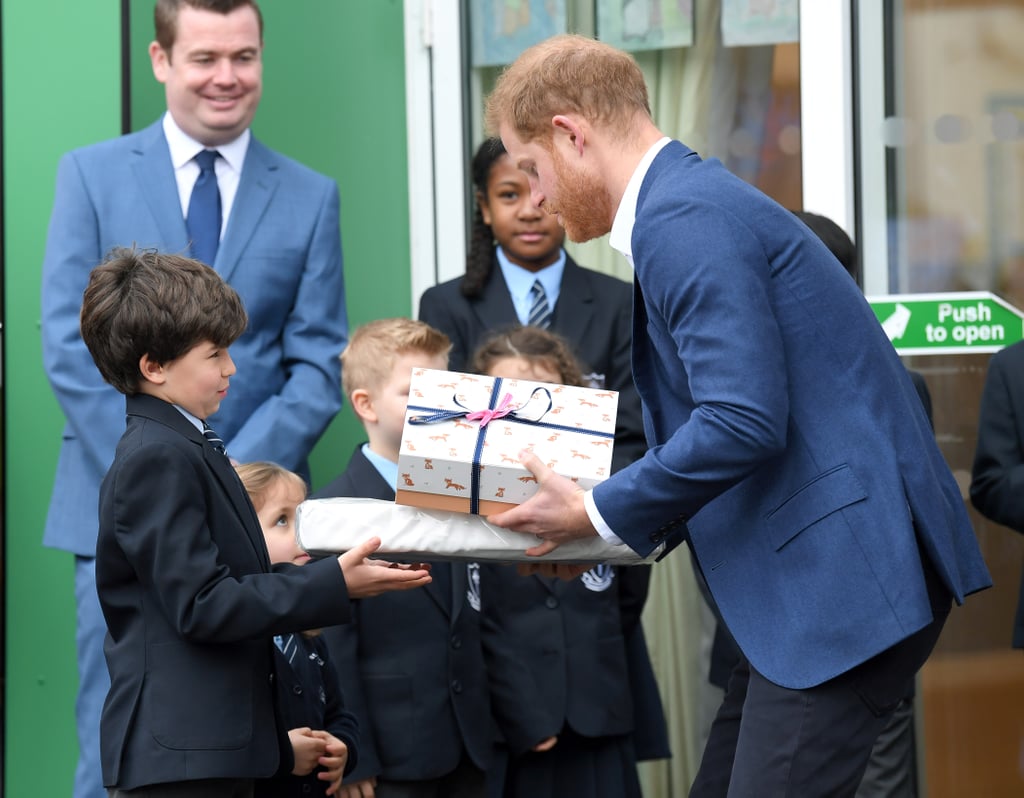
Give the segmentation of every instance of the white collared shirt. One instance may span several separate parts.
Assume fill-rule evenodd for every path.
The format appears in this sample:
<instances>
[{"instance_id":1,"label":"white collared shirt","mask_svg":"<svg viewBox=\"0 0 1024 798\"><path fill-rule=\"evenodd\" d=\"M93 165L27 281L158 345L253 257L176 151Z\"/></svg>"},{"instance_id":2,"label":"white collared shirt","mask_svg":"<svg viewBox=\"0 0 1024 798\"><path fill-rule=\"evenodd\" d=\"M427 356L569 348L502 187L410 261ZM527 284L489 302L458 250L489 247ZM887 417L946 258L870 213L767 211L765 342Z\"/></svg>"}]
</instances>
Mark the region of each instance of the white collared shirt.
<instances>
[{"instance_id":1,"label":"white collared shirt","mask_svg":"<svg viewBox=\"0 0 1024 798\"><path fill-rule=\"evenodd\" d=\"M165 112L162 123L174 171L183 218L187 217L188 205L194 185L200 174L200 168L193 158L206 147L181 130L169 112ZM247 128L237 139L215 148L221 156L214 164L221 198L222 217L221 239L226 229L234 199L236 195L245 158L252 133Z\"/></svg>"},{"instance_id":2,"label":"white collared shirt","mask_svg":"<svg viewBox=\"0 0 1024 798\"><path fill-rule=\"evenodd\" d=\"M609 238L609 244L616 250L622 253L632 268L633 264L632 247L632 235L635 222L636 208L641 187L648 171L658 153L672 140L668 137L661 137L645 154L637 166L626 187L615 216Z\"/></svg>"},{"instance_id":3,"label":"white collared shirt","mask_svg":"<svg viewBox=\"0 0 1024 798\"><path fill-rule=\"evenodd\" d=\"M626 187L615 216L609 238L610 245L624 256L633 268L632 238L639 192L648 171L658 153L672 140L668 137L661 137L645 154L637 166ZM612 544L621 545L622 541L603 519L593 499L592 490L584 492L585 509L591 522L603 539Z\"/></svg>"},{"instance_id":4,"label":"white collared shirt","mask_svg":"<svg viewBox=\"0 0 1024 798\"><path fill-rule=\"evenodd\" d=\"M565 249L560 249L558 259L553 263L535 272L531 271L511 262L502 248L498 245L496 252L499 265L520 323L524 325L528 323L532 302L531 290L535 281L539 280L545 292L550 309L554 311L559 295L566 259Z\"/></svg>"}]
</instances>

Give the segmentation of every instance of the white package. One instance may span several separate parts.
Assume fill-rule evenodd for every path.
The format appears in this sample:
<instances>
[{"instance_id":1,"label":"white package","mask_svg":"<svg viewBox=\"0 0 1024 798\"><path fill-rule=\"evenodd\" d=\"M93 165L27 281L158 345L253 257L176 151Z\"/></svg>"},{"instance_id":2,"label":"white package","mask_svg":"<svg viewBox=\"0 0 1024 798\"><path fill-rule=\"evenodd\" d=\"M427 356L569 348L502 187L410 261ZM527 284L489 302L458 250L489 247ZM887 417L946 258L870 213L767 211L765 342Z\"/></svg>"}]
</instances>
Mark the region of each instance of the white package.
<instances>
[{"instance_id":1,"label":"white package","mask_svg":"<svg viewBox=\"0 0 1024 798\"><path fill-rule=\"evenodd\" d=\"M493 526L479 516L457 512L429 510L376 499L356 498L308 499L299 506L296 516L296 534L300 547L315 556L343 553L374 535L383 539L378 556L408 560L447 560L525 562L601 563L628 565L653 562L661 552L664 543L645 559L625 545L612 545L598 535L561 545L545 557L528 557L524 551L539 544L537 536Z\"/></svg>"}]
</instances>

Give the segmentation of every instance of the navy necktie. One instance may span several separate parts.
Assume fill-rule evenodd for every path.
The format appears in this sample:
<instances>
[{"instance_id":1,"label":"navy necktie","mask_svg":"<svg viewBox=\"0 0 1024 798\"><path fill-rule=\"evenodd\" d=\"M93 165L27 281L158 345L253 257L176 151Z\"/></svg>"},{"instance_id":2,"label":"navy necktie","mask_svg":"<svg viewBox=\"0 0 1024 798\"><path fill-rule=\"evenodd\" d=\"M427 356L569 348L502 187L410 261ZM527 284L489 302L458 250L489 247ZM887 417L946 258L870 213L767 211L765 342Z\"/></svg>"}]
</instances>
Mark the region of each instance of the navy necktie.
<instances>
[{"instance_id":1,"label":"navy necktie","mask_svg":"<svg viewBox=\"0 0 1024 798\"><path fill-rule=\"evenodd\" d=\"M210 426L204 421L203 424L203 434L206 439L214 449L222 454L226 455L226 450L224 442Z\"/></svg>"},{"instance_id":2,"label":"navy necktie","mask_svg":"<svg viewBox=\"0 0 1024 798\"><path fill-rule=\"evenodd\" d=\"M542 329L546 329L550 326L552 313L547 298L546 293L539 279L533 283L530 292L532 300L528 318L528 324Z\"/></svg>"},{"instance_id":3,"label":"navy necktie","mask_svg":"<svg viewBox=\"0 0 1024 798\"><path fill-rule=\"evenodd\" d=\"M190 197L186 221L186 226L191 242L191 251L194 258L209 265L213 264L218 250L222 218L221 200L214 165L219 153L215 150L203 150L194 157L200 168L200 174L195 183Z\"/></svg>"}]
</instances>

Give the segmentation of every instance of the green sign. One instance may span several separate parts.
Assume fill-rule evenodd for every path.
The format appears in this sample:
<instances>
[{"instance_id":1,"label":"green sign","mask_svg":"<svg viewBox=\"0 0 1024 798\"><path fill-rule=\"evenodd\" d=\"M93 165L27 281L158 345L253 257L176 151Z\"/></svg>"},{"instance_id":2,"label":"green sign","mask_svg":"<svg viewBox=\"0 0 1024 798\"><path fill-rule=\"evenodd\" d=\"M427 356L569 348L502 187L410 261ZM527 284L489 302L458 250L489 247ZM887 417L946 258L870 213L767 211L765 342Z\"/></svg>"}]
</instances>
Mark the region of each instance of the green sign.
<instances>
[{"instance_id":1,"label":"green sign","mask_svg":"<svg viewBox=\"0 0 1024 798\"><path fill-rule=\"evenodd\" d=\"M893 295L867 298L888 336L900 355L966 353L990 353L1024 339L1024 314L1002 299L989 292L958 292L948 293Z\"/></svg>"}]
</instances>

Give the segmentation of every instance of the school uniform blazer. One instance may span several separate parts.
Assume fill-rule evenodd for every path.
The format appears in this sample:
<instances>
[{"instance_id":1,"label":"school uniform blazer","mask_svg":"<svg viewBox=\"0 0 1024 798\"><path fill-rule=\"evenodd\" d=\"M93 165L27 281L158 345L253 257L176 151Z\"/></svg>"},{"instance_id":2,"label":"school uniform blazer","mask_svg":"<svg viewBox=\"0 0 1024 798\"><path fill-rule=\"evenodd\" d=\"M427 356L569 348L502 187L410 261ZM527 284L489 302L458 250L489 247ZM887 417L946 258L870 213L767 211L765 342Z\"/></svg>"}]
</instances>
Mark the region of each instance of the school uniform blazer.
<instances>
[{"instance_id":1,"label":"school uniform blazer","mask_svg":"<svg viewBox=\"0 0 1024 798\"><path fill-rule=\"evenodd\" d=\"M619 392L616 432L613 454L613 469L619 468L639 457L646 450L639 401L630 370L630 344L632 305L631 285L619 279L581 267L567 254L558 300L553 311L550 329L559 334L571 344L585 372L603 376L605 387ZM487 332L520 323L495 254L492 272L480 296L470 299L460 292L461 277L427 289L420 300L419 319L447 334L452 341L449 363L452 371L464 370L478 345Z\"/></svg>"},{"instance_id":2,"label":"school uniform blazer","mask_svg":"<svg viewBox=\"0 0 1024 798\"><path fill-rule=\"evenodd\" d=\"M956 600L991 583L958 488L937 447L910 378L860 291L819 239L789 213L714 161L705 161L676 141L658 153L641 187L631 245L636 272L632 369L643 403L650 450L641 459L594 488L595 505L611 528L638 553L648 554L662 541L674 546L687 536L726 624L754 668L783 687L802 688L822 683L900 641L933 620L919 556L927 556Z\"/></svg>"},{"instance_id":3,"label":"school uniform blazer","mask_svg":"<svg viewBox=\"0 0 1024 798\"><path fill-rule=\"evenodd\" d=\"M237 290L249 315L249 328L230 349L237 368L229 396L211 422L237 461L270 460L305 474L307 455L341 405L339 356L347 339L339 229L339 201L335 182L269 149L253 138L249 145L232 210L213 267ZM166 139L160 121L144 130L70 152L61 158L43 268L42 299L42 341L45 370L66 419L43 543L90 558L95 554L96 518L82 509L96 506L99 486L125 426L122 398L100 376L79 334L79 309L91 269L114 247L131 245L187 255L188 238Z\"/></svg>"},{"instance_id":4,"label":"school uniform blazer","mask_svg":"<svg viewBox=\"0 0 1024 798\"><path fill-rule=\"evenodd\" d=\"M354 602L353 623L324 630L330 656L341 678L347 706L359 719L361 735L359 764L345 780L346 784L375 776L388 780L415 781L437 778L454 771L465 752L482 771L489 765L495 737L480 640L478 590L468 582L470 567L464 563L433 562L432 583L420 590L390 593ZM348 496L393 500L396 495L359 448L354 452L344 473L314 497Z\"/></svg>"},{"instance_id":5,"label":"school uniform blazer","mask_svg":"<svg viewBox=\"0 0 1024 798\"><path fill-rule=\"evenodd\" d=\"M499 729L512 755L522 754L547 737L558 735L566 724L581 736L592 738L629 735L634 729L634 711L614 568L605 566L571 581L535 576L521 577L514 566L489 563L481 566L482 619L486 658L495 715Z\"/></svg>"},{"instance_id":6,"label":"school uniform blazer","mask_svg":"<svg viewBox=\"0 0 1024 798\"><path fill-rule=\"evenodd\" d=\"M984 516L1017 532L1024 534L1024 344L1016 343L994 354L990 359L980 406L976 453L973 466L970 493L973 504ZM1024 571L1022 577L1012 637L1013 648L1024 648Z\"/></svg>"},{"instance_id":7,"label":"school uniform blazer","mask_svg":"<svg viewBox=\"0 0 1024 798\"><path fill-rule=\"evenodd\" d=\"M346 622L351 613L342 571L334 558L303 566L271 565L256 514L232 466L175 407L155 398L142 395L127 398L128 424L100 493L100 528L96 557L97 591L108 629L104 649L112 683L101 716L100 743L104 785L126 789L165 782L212 778L257 778L273 776L281 760L291 769L286 733L275 716L273 634Z\"/></svg>"}]
</instances>

